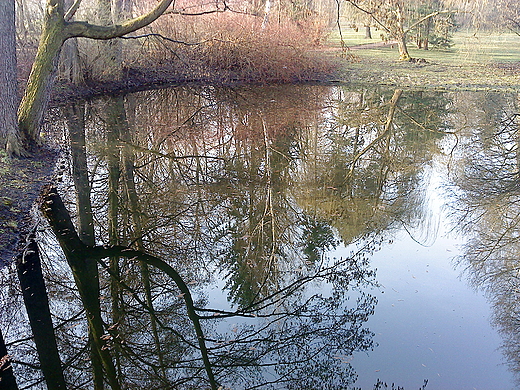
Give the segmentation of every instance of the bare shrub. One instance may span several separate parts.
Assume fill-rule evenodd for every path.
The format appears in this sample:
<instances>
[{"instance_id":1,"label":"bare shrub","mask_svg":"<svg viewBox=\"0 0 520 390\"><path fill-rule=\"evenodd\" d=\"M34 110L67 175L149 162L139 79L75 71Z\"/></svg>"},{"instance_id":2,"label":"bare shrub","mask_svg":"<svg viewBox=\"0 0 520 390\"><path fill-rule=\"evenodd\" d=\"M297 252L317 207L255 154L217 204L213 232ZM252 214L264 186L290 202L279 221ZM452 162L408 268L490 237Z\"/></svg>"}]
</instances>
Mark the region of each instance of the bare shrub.
<instances>
[{"instance_id":1,"label":"bare shrub","mask_svg":"<svg viewBox=\"0 0 520 390\"><path fill-rule=\"evenodd\" d=\"M291 82L316 79L331 71L332 65L310 53L321 42L325 28L317 18L308 18L297 21L276 22L262 27L262 18L247 14L232 12L226 12L194 17L179 15L168 15L148 30L150 34L159 34L167 39L154 35L133 43L128 66L136 66L142 69L154 68L172 72L180 80L192 79L204 81L218 81L222 82L243 81L264 83L273 82ZM201 10L189 10L194 13Z\"/></svg>"}]
</instances>

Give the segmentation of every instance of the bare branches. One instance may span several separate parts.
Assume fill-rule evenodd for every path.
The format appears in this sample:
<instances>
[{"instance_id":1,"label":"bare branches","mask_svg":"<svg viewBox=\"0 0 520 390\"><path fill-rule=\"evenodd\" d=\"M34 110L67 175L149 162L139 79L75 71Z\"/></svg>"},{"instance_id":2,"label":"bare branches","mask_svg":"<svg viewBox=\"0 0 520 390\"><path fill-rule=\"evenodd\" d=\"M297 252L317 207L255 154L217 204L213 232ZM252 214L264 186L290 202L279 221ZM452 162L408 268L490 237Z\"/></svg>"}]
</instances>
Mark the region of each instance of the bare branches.
<instances>
[{"instance_id":1,"label":"bare branches","mask_svg":"<svg viewBox=\"0 0 520 390\"><path fill-rule=\"evenodd\" d=\"M405 33L407 33L425 21L434 17L441 14L452 14L457 12L459 11L449 10L443 10L441 11L436 11L429 14L421 18L410 26L405 30Z\"/></svg>"},{"instance_id":2,"label":"bare branches","mask_svg":"<svg viewBox=\"0 0 520 390\"><path fill-rule=\"evenodd\" d=\"M368 10L366 9L361 7L352 0L346 0L346 1L360 11L371 16L375 22L383 28L386 32L390 33L391 31L388 26L387 26L382 22L375 16L375 11Z\"/></svg>"},{"instance_id":3,"label":"bare branches","mask_svg":"<svg viewBox=\"0 0 520 390\"><path fill-rule=\"evenodd\" d=\"M163 14L174 0L161 0L155 8L148 13L126 21L120 24L109 26L103 26L91 24L87 22L71 22L66 25L64 33L66 38L75 37L83 37L92 39L105 40L123 36L146 26L153 22Z\"/></svg>"},{"instance_id":4,"label":"bare branches","mask_svg":"<svg viewBox=\"0 0 520 390\"><path fill-rule=\"evenodd\" d=\"M210 40L206 40L199 42L193 42L193 43L182 41L177 40L167 37L163 36L162 34L156 33L146 33L148 34L144 34L135 36L122 36L117 38L124 39L138 39L150 37L156 37L169 42L180 44L187 46L194 46L203 44L208 42Z\"/></svg>"},{"instance_id":5,"label":"bare branches","mask_svg":"<svg viewBox=\"0 0 520 390\"><path fill-rule=\"evenodd\" d=\"M75 0L75 1L65 13L64 18L65 21L70 21L75 14L81 4L82 0Z\"/></svg>"}]
</instances>

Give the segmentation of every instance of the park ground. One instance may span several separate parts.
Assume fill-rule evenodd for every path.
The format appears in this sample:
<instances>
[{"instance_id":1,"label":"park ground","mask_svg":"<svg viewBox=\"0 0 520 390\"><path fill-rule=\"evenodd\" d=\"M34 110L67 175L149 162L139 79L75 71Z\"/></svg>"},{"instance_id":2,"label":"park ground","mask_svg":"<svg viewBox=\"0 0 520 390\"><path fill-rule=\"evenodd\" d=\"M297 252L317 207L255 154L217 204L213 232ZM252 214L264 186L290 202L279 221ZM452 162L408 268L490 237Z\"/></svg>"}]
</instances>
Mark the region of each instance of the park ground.
<instances>
[{"instance_id":1,"label":"park ground","mask_svg":"<svg viewBox=\"0 0 520 390\"><path fill-rule=\"evenodd\" d=\"M345 31L343 35L347 50L342 52L338 34L333 34L329 42L332 49L328 55L340 56L344 53L335 79L339 82L386 85L402 88L414 88L453 91L462 90L479 91L520 91L520 36L513 33L493 34L488 33L460 32L456 33L453 39L454 46L446 50L421 50L414 48L414 44L409 45L411 57L420 61L410 62L398 62L398 54L396 45L389 44L383 45L380 38L364 40L361 32Z\"/></svg>"},{"instance_id":2,"label":"park ground","mask_svg":"<svg viewBox=\"0 0 520 390\"><path fill-rule=\"evenodd\" d=\"M425 59L414 62L399 62L397 48L389 44L383 45L380 39L365 40L361 32L343 31L343 37L348 49L342 51L337 32L332 34L328 42L313 52L313 55L325 57L336 64L334 73L311 81L327 84L366 84L415 89L449 91L487 91L520 92L520 36L511 33L503 34L479 34L459 32L454 36L454 46L447 50L417 50L410 43L410 54L417 59ZM9 259L23 243L17 242L20 234L29 232L33 227L33 223L29 216L29 211L37 197L42 184L52 180L57 153L49 149L44 149L39 154L25 159L10 159L0 152L0 220L5 221L0 226L0 259ZM56 89L54 93L54 103L58 104L70 98L70 94L78 92L78 96L85 97L105 93L99 86L91 86L86 90ZM160 76L158 80L145 80L141 83L132 82L133 89L144 88L161 82Z\"/></svg>"}]
</instances>

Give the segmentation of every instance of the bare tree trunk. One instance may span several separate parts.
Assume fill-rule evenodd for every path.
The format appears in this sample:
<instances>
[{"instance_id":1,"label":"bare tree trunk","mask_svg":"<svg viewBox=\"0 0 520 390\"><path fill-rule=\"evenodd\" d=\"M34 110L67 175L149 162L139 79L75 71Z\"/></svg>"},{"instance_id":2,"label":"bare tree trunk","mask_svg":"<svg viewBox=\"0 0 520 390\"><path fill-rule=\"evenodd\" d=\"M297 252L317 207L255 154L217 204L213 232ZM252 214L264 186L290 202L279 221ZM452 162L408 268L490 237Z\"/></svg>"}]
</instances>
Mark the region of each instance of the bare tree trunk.
<instances>
[{"instance_id":1,"label":"bare tree trunk","mask_svg":"<svg viewBox=\"0 0 520 390\"><path fill-rule=\"evenodd\" d=\"M22 291L24 303L26 308L36 347L40 362L40 366L49 390L66 390L67 388L64 377L53 327L48 298L45 286L40 262L39 249L34 237L29 237L29 241L23 252L17 259L17 271Z\"/></svg>"},{"instance_id":2,"label":"bare tree trunk","mask_svg":"<svg viewBox=\"0 0 520 390\"><path fill-rule=\"evenodd\" d=\"M406 40L406 35L402 34L404 35L398 37L399 61L410 61L411 57L408 51Z\"/></svg>"},{"instance_id":3,"label":"bare tree trunk","mask_svg":"<svg viewBox=\"0 0 520 390\"><path fill-rule=\"evenodd\" d=\"M2 0L0 3L0 106L0 149L8 148L9 154L21 154L22 152L17 126L16 112L18 99L17 94L16 44L15 11L15 4L14 0Z\"/></svg>"},{"instance_id":4,"label":"bare tree trunk","mask_svg":"<svg viewBox=\"0 0 520 390\"><path fill-rule=\"evenodd\" d=\"M371 29L370 25L366 25L365 28L365 39L372 39Z\"/></svg>"},{"instance_id":5,"label":"bare tree trunk","mask_svg":"<svg viewBox=\"0 0 520 390\"><path fill-rule=\"evenodd\" d=\"M116 40L100 41L96 42L95 45L97 54L94 62L90 64L93 70L93 78L97 81L114 81L122 79L122 40ZM105 26L109 26L120 21L120 17L122 5L121 0L97 0L97 6L98 24Z\"/></svg>"},{"instance_id":6,"label":"bare tree trunk","mask_svg":"<svg viewBox=\"0 0 520 390\"><path fill-rule=\"evenodd\" d=\"M49 98L54 78L56 74L59 57L62 46L66 39L64 34L65 26L65 22L63 16L63 3L59 1L53 6L47 6L44 21L42 33L38 50L18 112L18 123L20 132L22 147L26 150L30 150L40 144L39 129Z\"/></svg>"},{"instance_id":7,"label":"bare tree trunk","mask_svg":"<svg viewBox=\"0 0 520 390\"><path fill-rule=\"evenodd\" d=\"M424 50L429 50L429 38L431 26L431 18L429 18L428 20L427 18L425 29L425 35L423 41L423 45L422 45Z\"/></svg>"},{"instance_id":8,"label":"bare tree trunk","mask_svg":"<svg viewBox=\"0 0 520 390\"><path fill-rule=\"evenodd\" d=\"M62 50L58 72L60 77L74 84L79 84L84 81L82 69L80 63L80 58L78 44L77 39L68 39L64 44Z\"/></svg>"}]
</instances>

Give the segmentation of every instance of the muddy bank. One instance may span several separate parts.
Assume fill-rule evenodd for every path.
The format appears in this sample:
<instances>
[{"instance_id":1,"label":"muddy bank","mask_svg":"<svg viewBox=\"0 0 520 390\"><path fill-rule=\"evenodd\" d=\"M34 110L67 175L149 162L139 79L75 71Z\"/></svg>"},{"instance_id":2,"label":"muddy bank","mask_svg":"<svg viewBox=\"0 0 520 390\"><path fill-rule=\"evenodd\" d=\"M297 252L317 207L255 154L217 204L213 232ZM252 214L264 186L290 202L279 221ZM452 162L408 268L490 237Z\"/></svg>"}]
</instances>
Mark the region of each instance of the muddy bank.
<instances>
[{"instance_id":1,"label":"muddy bank","mask_svg":"<svg viewBox=\"0 0 520 390\"><path fill-rule=\"evenodd\" d=\"M59 154L57 149L46 146L30 157L20 159L16 158L10 159L3 154L0 157L0 219L2 223L0 227L0 266L10 262L17 253L24 248L20 239L36 227L30 211L41 190L43 184L52 181Z\"/></svg>"}]
</instances>

